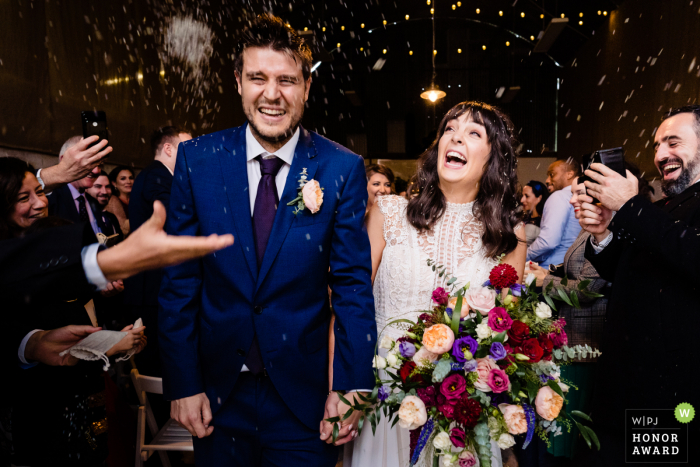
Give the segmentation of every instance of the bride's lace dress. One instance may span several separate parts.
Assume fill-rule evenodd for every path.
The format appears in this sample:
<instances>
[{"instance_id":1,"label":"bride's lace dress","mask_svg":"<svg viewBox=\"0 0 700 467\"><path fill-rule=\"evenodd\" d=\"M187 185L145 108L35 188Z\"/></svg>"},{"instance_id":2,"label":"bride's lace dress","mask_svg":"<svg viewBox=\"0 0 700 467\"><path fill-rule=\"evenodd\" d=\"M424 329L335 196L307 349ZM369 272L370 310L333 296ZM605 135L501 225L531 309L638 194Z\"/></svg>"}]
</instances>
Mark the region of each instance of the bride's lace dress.
<instances>
[{"instance_id":1,"label":"bride's lace dress","mask_svg":"<svg viewBox=\"0 0 700 467\"><path fill-rule=\"evenodd\" d=\"M446 277L439 278L427 263L428 258L446 267L448 273L458 278L455 285L462 286L468 283L479 285L483 284L497 261L484 255L482 240L483 227L473 214L473 203L463 204L448 203L443 216L435 224L431 231L421 233L407 221L406 214L407 200L397 196L383 196L376 201L384 217L383 234L386 244L374 284L377 332L395 339L402 336L407 325L385 325L398 317L416 321L420 311L432 308L431 296L434 289L445 285ZM393 429L383 416L373 437L370 423L366 423L361 435L345 449L343 466L348 467L407 467L410 461L409 432L396 425ZM502 466L498 445L492 443L492 466ZM432 466L432 462L426 462L422 459L418 464Z\"/></svg>"}]
</instances>

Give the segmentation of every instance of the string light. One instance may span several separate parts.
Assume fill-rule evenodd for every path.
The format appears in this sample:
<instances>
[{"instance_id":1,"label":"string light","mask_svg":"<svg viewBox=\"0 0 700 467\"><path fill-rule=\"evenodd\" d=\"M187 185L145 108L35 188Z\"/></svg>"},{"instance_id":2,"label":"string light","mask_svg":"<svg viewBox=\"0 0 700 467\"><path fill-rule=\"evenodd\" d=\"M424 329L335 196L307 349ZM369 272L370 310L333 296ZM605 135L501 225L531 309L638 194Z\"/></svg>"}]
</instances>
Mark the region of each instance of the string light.
<instances>
[{"instance_id":1,"label":"string light","mask_svg":"<svg viewBox=\"0 0 700 467\"><path fill-rule=\"evenodd\" d=\"M602 13L601 10L598 10L597 13L599 15L603 14Z\"/></svg>"},{"instance_id":2,"label":"string light","mask_svg":"<svg viewBox=\"0 0 700 467\"><path fill-rule=\"evenodd\" d=\"M430 5L431 4L431 0L427 0L427 5Z\"/></svg>"},{"instance_id":3,"label":"string light","mask_svg":"<svg viewBox=\"0 0 700 467\"><path fill-rule=\"evenodd\" d=\"M304 31L308 31L308 27L304 27Z\"/></svg>"},{"instance_id":4,"label":"string light","mask_svg":"<svg viewBox=\"0 0 700 467\"><path fill-rule=\"evenodd\" d=\"M530 36L531 41L534 41L535 40L535 36L530 35L532 36Z\"/></svg>"},{"instance_id":5,"label":"string light","mask_svg":"<svg viewBox=\"0 0 700 467\"><path fill-rule=\"evenodd\" d=\"M485 50L486 50L487 46L486 48L486 45L482 45L482 49Z\"/></svg>"},{"instance_id":6,"label":"string light","mask_svg":"<svg viewBox=\"0 0 700 467\"><path fill-rule=\"evenodd\" d=\"M607 16L608 12L606 11L604 11L603 14L605 16Z\"/></svg>"},{"instance_id":7,"label":"string light","mask_svg":"<svg viewBox=\"0 0 700 467\"><path fill-rule=\"evenodd\" d=\"M413 55L413 51L411 49L409 52L409 55Z\"/></svg>"},{"instance_id":8,"label":"string light","mask_svg":"<svg viewBox=\"0 0 700 467\"><path fill-rule=\"evenodd\" d=\"M544 14L540 14L540 19L544 19L545 15Z\"/></svg>"},{"instance_id":9,"label":"string light","mask_svg":"<svg viewBox=\"0 0 700 467\"><path fill-rule=\"evenodd\" d=\"M561 18L565 18L565 14L562 13L561 16Z\"/></svg>"},{"instance_id":10,"label":"string light","mask_svg":"<svg viewBox=\"0 0 700 467\"><path fill-rule=\"evenodd\" d=\"M499 16L503 16L503 11L499 11Z\"/></svg>"},{"instance_id":11,"label":"string light","mask_svg":"<svg viewBox=\"0 0 700 467\"><path fill-rule=\"evenodd\" d=\"M405 19L408 20L409 20L410 16L409 15L405 15Z\"/></svg>"},{"instance_id":12,"label":"string light","mask_svg":"<svg viewBox=\"0 0 700 467\"><path fill-rule=\"evenodd\" d=\"M365 28L365 24L363 23L359 26L363 29Z\"/></svg>"},{"instance_id":13,"label":"string light","mask_svg":"<svg viewBox=\"0 0 700 467\"><path fill-rule=\"evenodd\" d=\"M360 49L360 51L363 51L364 50L362 46Z\"/></svg>"},{"instance_id":14,"label":"string light","mask_svg":"<svg viewBox=\"0 0 700 467\"><path fill-rule=\"evenodd\" d=\"M453 11L454 10L456 10L456 6L454 3L452 6Z\"/></svg>"},{"instance_id":15,"label":"string light","mask_svg":"<svg viewBox=\"0 0 700 467\"><path fill-rule=\"evenodd\" d=\"M326 27L322 27L322 31L325 32L326 31Z\"/></svg>"},{"instance_id":16,"label":"string light","mask_svg":"<svg viewBox=\"0 0 700 467\"><path fill-rule=\"evenodd\" d=\"M480 10L478 7L476 10L476 14L480 14Z\"/></svg>"},{"instance_id":17,"label":"string light","mask_svg":"<svg viewBox=\"0 0 700 467\"><path fill-rule=\"evenodd\" d=\"M521 17L525 18L523 17L525 17L525 13L523 12L521 12Z\"/></svg>"},{"instance_id":18,"label":"string light","mask_svg":"<svg viewBox=\"0 0 700 467\"><path fill-rule=\"evenodd\" d=\"M579 25L583 25L583 21L579 21Z\"/></svg>"},{"instance_id":19,"label":"string light","mask_svg":"<svg viewBox=\"0 0 700 467\"><path fill-rule=\"evenodd\" d=\"M460 48L458 48L457 51L460 55L462 53L462 49Z\"/></svg>"},{"instance_id":20,"label":"string light","mask_svg":"<svg viewBox=\"0 0 700 467\"><path fill-rule=\"evenodd\" d=\"M583 17L583 12L580 12L579 15L581 17Z\"/></svg>"},{"instance_id":21,"label":"string light","mask_svg":"<svg viewBox=\"0 0 700 467\"><path fill-rule=\"evenodd\" d=\"M437 50L432 51L434 52L434 56L435 55L437 54Z\"/></svg>"},{"instance_id":22,"label":"string light","mask_svg":"<svg viewBox=\"0 0 700 467\"><path fill-rule=\"evenodd\" d=\"M345 29L345 27L343 26L341 26L341 31L344 31Z\"/></svg>"},{"instance_id":23,"label":"string light","mask_svg":"<svg viewBox=\"0 0 700 467\"><path fill-rule=\"evenodd\" d=\"M458 7L461 7L462 6L461 1L458 1L457 4Z\"/></svg>"},{"instance_id":24,"label":"string light","mask_svg":"<svg viewBox=\"0 0 700 467\"><path fill-rule=\"evenodd\" d=\"M434 14L434 8L431 8L430 11L431 15Z\"/></svg>"},{"instance_id":25,"label":"string light","mask_svg":"<svg viewBox=\"0 0 700 467\"><path fill-rule=\"evenodd\" d=\"M508 41L506 41L506 46L510 46L510 42Z\"/></svg>"},{"instance_id":26,"label":"string light","mask_svg":"<svg viewBox=\"0 0 700 467\"><path fill-rule=\"evenodd\" d=\"M386 25L387 24L387 20L383 20L383 25Z\"/></svg>"},{"instance_id":27,"label":"string light","mask_svg":"<svg viewBox=\"0 0 700 467\"><path fill-rule=\"evenodd\" d=\"M341 43L337 43L337 48L340 48L341 47Z\"/></svg>"},{"instance_id":28,"label":"string light","mask_svg":"<svg viewBox=\"0 0 700 467\"><path fill-rule=\"evenodd\" d=\"M387 53L387 49L383 49L383 54L386 54Z\"/></svg>"}]
</instances>

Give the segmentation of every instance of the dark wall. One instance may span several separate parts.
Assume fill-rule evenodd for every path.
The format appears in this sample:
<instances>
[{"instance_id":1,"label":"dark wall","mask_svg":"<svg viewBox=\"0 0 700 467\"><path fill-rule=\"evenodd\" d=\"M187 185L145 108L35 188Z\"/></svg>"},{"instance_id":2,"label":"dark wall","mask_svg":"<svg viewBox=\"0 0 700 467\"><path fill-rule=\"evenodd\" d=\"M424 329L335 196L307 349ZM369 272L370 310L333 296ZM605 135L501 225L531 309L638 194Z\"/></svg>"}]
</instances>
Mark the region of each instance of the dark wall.
<instances>
[{"instance_id":1,"label":"dark wall","mask_svg":"<svg viewBox=\"0 0 700 467\"><path fill-rule=\"evenodd\" d=\"M559 154L566 157L591 152L597 149L621 146L625 148L627 161L637 164L649 180L658 177L658 172L654 166L653 136L660 123L661 115L670 108L695 103L700 93L700 36L697 31L700 24L700 3L683 0L670 0L661 2L652 0L629 0L610 14L609 20L581 50L573 64L568 64L562 75L563 80L560 93L559 126Z\"/></svg>"}]
</instances>

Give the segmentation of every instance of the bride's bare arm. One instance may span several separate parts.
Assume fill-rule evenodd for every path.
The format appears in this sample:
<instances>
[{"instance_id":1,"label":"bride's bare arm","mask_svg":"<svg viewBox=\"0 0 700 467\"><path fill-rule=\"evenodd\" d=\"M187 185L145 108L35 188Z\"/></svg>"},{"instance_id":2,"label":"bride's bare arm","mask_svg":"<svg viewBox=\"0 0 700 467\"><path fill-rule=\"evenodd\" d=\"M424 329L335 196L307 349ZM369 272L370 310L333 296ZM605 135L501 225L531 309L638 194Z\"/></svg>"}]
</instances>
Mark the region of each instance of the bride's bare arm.
<instances>
[{"instance_id":1,"label":"bride's bare arm","mask_svg":"<svg viewBox=\"0 0 700 467\"><path fill-rule=\"evenodd\" d=\"M368 235L371 247L372 271L372 284L374 282L379 265L380 264L384 248L386 244L383 234L384 215L382 213L377 203L375 203L370 210L368 215L367 226Z\"/></svg>"},{"instance_id":2,"label":"bride's bare arm","mask_svg":"<svg viewBox=\"0 0 700 467\"><path fill-rule=\"evenodd\" d=\"M525 228L522 226L515 231L519 241L518 245L515 250L506 255L503 262L511 265L516 269L520 282L522 283L524 279L524 273L527 251L527 244L525 238Z\"/></svg>"}]
</instances>

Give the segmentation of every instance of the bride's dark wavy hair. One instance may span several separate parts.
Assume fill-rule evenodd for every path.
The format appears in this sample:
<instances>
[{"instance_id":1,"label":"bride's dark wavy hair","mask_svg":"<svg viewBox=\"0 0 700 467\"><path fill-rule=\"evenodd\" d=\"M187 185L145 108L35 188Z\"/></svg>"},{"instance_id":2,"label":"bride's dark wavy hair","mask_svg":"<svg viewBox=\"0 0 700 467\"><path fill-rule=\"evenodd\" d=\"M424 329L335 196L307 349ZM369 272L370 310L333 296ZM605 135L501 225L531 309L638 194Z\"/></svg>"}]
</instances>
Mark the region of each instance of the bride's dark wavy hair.
<instances>
[{"instance_id":1,"label":"bride's dark wavy hair","mask_svg":"<svg viewBox=\"0 0 700 467\"><path fill-rule=\"evenodd\" d=\"M420 190L419 194L410 200L407 207L407 219L419 231L431 230L438 219L443 215L446 207L446 199L440 187L437 167L438 161L438 144L445 131L448 122L468 113L473 121L485 127L491 150L475 201L473 211L475 216L484 226L482 241L488 257L495 258L501 254L513 251L517 246L519 241L514 230L521 217L517 210L517 158L513 148L515 145L514 128L510 118L495 107L481 102L467 101L459 104L450 109L440 123L436 139L431 145L419 158L417 171L412 180Z\"/></svg>"}]
</instances>

